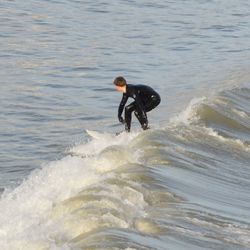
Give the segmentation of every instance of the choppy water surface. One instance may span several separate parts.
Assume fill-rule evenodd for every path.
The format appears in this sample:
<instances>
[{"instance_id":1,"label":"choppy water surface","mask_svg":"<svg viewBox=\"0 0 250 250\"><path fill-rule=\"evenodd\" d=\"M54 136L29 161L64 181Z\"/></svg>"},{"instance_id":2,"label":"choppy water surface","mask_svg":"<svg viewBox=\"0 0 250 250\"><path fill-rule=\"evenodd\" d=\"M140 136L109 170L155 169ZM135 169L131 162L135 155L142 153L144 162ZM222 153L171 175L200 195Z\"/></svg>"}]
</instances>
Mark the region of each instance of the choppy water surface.
<instances>
[{"instance_id":1,"label":"choppy water surface","mask_svg":"<svg viewBox=\"0 0 250 250\"><path fill-rule=\"evenodd\" d=\"M0 188L2 193L0 203L0 249L220 249L250 249L250 143L250 77L249 73L250 43L250 6L248 1L94 1L31 1L1 1L0 6L0 58L1 95L0 102ZM161 94L162 102L158 109L148 114L152 129L141 133L138 124L134 122L131 134L122 134L116 137L112 134L123 129L116 119L118 106L121 96L113 89L112 82L117 75L124 75L130 83L141 83L150 84ZM101 131L96 138L87 135L86 129Z\"/></svg>"}]
</instances>

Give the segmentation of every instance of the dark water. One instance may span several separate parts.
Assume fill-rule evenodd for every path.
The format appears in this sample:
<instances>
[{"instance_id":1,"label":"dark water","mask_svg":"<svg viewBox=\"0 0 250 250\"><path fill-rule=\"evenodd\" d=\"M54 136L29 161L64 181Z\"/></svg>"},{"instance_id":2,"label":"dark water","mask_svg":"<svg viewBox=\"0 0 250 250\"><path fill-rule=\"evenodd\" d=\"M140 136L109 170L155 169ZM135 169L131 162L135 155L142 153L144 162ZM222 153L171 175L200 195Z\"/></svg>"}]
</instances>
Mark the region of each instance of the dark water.
<instances>
[{"instance_id":1,"label":"dark water","mask_svg":"<svg viewBox=\"0 0 250 250\"><path fill-rule=\"evenodd\" d=\"M2 194L0 202L0 249L179 249L250 249L250 183L249 179L250 161L250 77L249 73L250 43L250 7L248 1L94 1L31 1L1 1L0 6L0 42L0 75L1 79L0 116L0 190ZM124 75L130 83L142 83L151 85L161 94L162 104L148 115L152 130L141 133L138 124L134 119L132 133L113 136L114 132L122 130L116 119L120 94L114 91L112 80L118 75ZM94 138L85 133L87 129L100 131Z\"/></svg>"}]
</instances>

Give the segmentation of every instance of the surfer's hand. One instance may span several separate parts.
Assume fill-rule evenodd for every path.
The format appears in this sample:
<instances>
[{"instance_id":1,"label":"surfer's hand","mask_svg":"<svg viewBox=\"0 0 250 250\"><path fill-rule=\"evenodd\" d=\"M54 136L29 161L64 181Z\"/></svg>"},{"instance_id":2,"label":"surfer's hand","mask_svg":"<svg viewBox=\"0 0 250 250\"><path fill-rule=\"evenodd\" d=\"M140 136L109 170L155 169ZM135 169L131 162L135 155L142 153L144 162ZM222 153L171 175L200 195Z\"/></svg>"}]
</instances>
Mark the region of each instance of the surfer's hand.
<instances>
[{"instance_id":1,"label":"surfer's hand","mask_svg":"<svg viewBox=\"0 0 250 250\"><path fill-rule=\"evenodd\" d=\"M125 122L122 116L119 116L118 118L120 123L121 122L123 125Z\"/></svg>"}]
</instances>

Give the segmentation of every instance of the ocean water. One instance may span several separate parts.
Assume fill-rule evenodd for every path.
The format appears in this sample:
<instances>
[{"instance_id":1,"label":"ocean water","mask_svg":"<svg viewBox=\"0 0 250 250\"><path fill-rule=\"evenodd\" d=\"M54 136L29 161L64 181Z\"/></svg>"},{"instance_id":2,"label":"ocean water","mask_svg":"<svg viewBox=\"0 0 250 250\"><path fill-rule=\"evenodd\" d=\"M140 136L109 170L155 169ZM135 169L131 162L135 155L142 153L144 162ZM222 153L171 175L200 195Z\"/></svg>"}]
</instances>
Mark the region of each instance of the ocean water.
<instances>
[{"instance_id":1,"label":"ocean water","mask_svg":"<svg viewBox=\"0 0 250 250\"><path fill-rule=\"evenodd\" d=\"M241 250L250 249L250 64L250 2L245 0L234 1L230 0L151 1L143 0L79 1L75 0L17 1L0 1L0 82L0 250L33 250L124 249L191 250L210 249ZM148 84L160 93L162 101L159 107L148 114L151 130L142 132L134 116L131 133L114 134L125 129L117 122L117 110L121 97L112 84L114 78L122 74L130 84Z\"/></svg>"}]
</instances>

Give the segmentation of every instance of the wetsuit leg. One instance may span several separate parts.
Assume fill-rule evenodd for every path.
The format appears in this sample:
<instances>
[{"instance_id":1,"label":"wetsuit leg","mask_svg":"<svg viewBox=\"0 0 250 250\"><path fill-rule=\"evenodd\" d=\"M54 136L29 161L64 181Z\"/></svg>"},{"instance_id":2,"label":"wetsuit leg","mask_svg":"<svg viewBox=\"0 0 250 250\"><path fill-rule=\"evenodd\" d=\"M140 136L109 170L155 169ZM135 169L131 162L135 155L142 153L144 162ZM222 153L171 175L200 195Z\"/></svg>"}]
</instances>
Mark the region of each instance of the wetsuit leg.
<instances>
[{"instance_id":1,"label":"wetsuit leg","mask_svg":"<svg viewBox=\"0 0 250 250\"><path fill-rule=\"evenodd\" d=\"M145 111L148 112L155 108L155 107L159 105L160 101L161 101L160 96L154 95L152 95L150 100L144 104ZM135 111L135 115L139 121L143 130L145 130L149 128L148 125L148 121L147 116L145 116L136 110Z\"/></svg>"},{"instance_id":2,"label":"wetsuit leg","mask_svg":"<svg viewBox=\"0 0 250 250\"><path fill-rule=\"evenodd\" d=\"M139 121L143 130L149 129L148 128L148 122L146 114L144 115L140 114L137 110L134 111L135 115Z\"/></svg>"},{"instance_id":3,"label":"wetsuit leg","mask_svg":"<svg viewBox=\"0 0 250 250\"><path fill-rule=\"evenodd\" d=\"M132 116L132 112L135 111L136 107L136 103L134 102L132 102L132 103L125 107L125 130L128 132L130 132L131 122Z\"/></svg>"},{"instance_id":4,"label":"wetsuit leg","mask_svg":"<svg viewBox=\"0 0 250 250\"><path fill-rule=\"evenodd\" d=\"M152 95L150 100L146 103L145 104L145 111L148 112L150 111L159 105L161 101L160 96L154 95Z\"/></svg>"}]
</instances>

